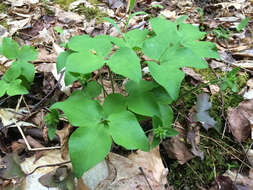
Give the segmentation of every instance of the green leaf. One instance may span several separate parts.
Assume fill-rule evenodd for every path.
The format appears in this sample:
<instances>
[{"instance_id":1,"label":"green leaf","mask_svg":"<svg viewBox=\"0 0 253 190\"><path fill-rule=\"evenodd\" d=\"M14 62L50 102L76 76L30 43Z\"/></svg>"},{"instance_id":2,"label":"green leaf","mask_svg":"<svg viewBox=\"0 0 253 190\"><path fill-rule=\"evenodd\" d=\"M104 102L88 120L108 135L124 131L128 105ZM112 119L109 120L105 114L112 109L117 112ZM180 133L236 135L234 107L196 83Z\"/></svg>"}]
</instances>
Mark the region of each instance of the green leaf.
<instances>
[{"instance_id":1,"label":"green leaf","mask_svg":"<svg viewBox=\"0 0 253 190\"><path fill-rule=\"evenodd\" d=\"M101 92L101 87L96 81L92 81L90 82L89 82L87 86L84 90L84 91L89 97L94 98L98 96Z\"/></svg>"},{"instance_id":2,"label":"green leaf","mask_svg":"<svg viewBox=\"0 0 253 190\"><path fill-rule=\"evenodd\" d=\"M99 123L101 118L102 108L96 101L91 99L84 94L84 93L80 91L75 91L77 92L72 93L70 97L66 100L64 102L60 102L56 103L49 108L52 109L61 109L64 113L68 119L71 124L75 126L80 126L95 125Z\"/></svg>"},{"instance_id":3,"label":"green leaf","mask_svg":"<svg viewBox=\"0 0 253 190\"><path fill-rule=\"evenodd\" d=\"M136 92L129 95L127 99L127 101L128 109L138 114L151 117L155 115L159 115L159 108L155 98L154 94L150 92L141 93L137 91Z\"/></svg>"},{"instance_id":4,"label":"green leaf","mask_svg":"<svg viewBox=\"0 0 253 190\"><path fill-rule=\"evenodd\" d=\"M187 47L193 52L196 54L196 58L198 56L208 58L214 58L219 59L220 57L215 44L210 42L198 41L192 41L194 42L184 43L185 47Z\"/></svg>"},{"instance_id":5,"label":"green leaf","mask_svg":"<svg viewBox=\"0 0 253 190\"><path fill-rule=\"evenodd\" d=\"M228 88L232 88L230 89L234 92L237 92L238 88L237 90L237 78L236 76L238 72L240 69L241 68L237 67L233 69L229 72L228 73L223 79L222 77L221 87L223 91L227 89Z\"/></svg>"},{"instance_id":6,"label":"green leaf","mask_svg":"<svg viewBox=\"0 0 253 190\"><path fill-rule=\"evenodd\" d=\"M21 48L18 52L17 59L21 62L33 61L37 59L38 54L36 50L35 49L35 48L28 46L24 45L26 46L22 46Z\"/></svg>"},{"instance_id":7,"label":"green leaf","mask_svg":"<svg viewBox=\"0 0 253 190\"><path fill-rule=\"evenodd\" d=\"M135 5L136 0L130 0L129 13L131 13Z\"/></svg>"},{"instance_id":8,"label":"green leaf","mask_svg":"<svg viewBox=\"0 0 253 190\"><path fill-rule=\"evenodd\" d=\"M174 68L188 67L192 67L201 69L203 68L207 68L207 64L203 57L199 56L191 49L186 47L182 47L176 49L173 54L172 54L168 57L164 57L163 63L160 64L169 64L173 65Z\"/></svg>"},{"instance_id":9,"label":"green leaf","mask_svg":"<svg viewBox=\"0 0 253 190\"><path fill-rule=\"evenodd\" d=\"M111 133L113 139L117 144L122 146L127 149L140 149L144 151L149 151L149 142L144 132L139 124L137 119L136 119L135 115L130 112L126 111L122 111L124 112L115 113L111 114L108 118L109 122L109 127L110 135Z\"/></svg>"},{"instance_id":10,"label":"green leaf","mask_svg":"<svg viewBox=\"0 0 253 190\"><path fill-rule=\"evenodd\" d=\"M142 76L141 69L140 61L138 57L132 49L125 47L120 47L110 58L108 62L108 66L109 66L111 70L117 74L123 75L123 76L131 79L137 82L139 82L140 81Z\"/></svg>"},{"instance_id":11,"label":"green leaf","mask_svg":"<svg viewBox=\"0 0 253 190\"><path fill-rule=\"evenodd\" d=\"M199 28L196 26L191 25L191 24L190 24L183 23L179 24L179 30L178 34L180 38L182 43L186 42L193 41L197 40L202 39L205 37L206 33L204 32L199 31Z\"/></svg>"},{"instance_id":12,"label":"green leaf","mask_svg":"<svg viewBox=\"0 0 253 190\"><path fill-rule=\"evenodd\" d=\"M19 49L18 43L13 40L9 38L3 38L2 43L2 51L4 56L9 59L16 59L18 57L18 53Z\"/></svg>"},{"instance_id":13,"label":"green leaf","mask_svg":"<svg viewBox=\"0 0 253 190\"><path fill-rule=\"evenodd\" d=\"M169 126L170 128L173 121L173 115L174 117L173 111L169 105L168 104L164 104L160 103L158 104L159 106L159 115L156 115L161 119L162 123L163 126L167 127Z\"/></svg>"},{"instance_id":14,"label":"green leaf","mask_svg":"<svg viewBox=\"0 0 253 190\"><path fill-rule=\"evenodd\" d=\"M52 139L54 138L57 127L57 125L59 122L59 114L57 110L53 109L50 113L46 115L45 120L46 125L48 129L48 135L50 140L54 140Z\"/></svg>"},{"instance_id":15,"label":"green leaf","mask_svg":"<svg viewBox=\"0 0 253 190\"><path fill-rule=\"evenodd\" d=\"M100 68L104 65L104 61L105 62L103 57L95 55L92 53L88 51L83 51L80 53L73 53L70 55L68 57L67 61L66 66L69 72L81 73L82 74L87 74L99 69Z\"/></svg>"},{"instance_id":16,"label":"green leaf","mask_svg":"<svg viewBox=\"0 0 253 190\"><path fill-rule=\"evenodd\" d=\"M57 33L62 34L64 33L64 30L59 26L55 26L54 29Z\"/></svg>"},{"instance_id":17,"label":"green leaf","mask_svg":"<svg viewBox=\"0 0 253 190\"><path fill-rule=\"evenodd\" d=\"M143 30L135 29L136 30L132 30L128 32L124 35L124 38L126 42L129 46L129 47L133 48L138 47L138 48L142 48L143 44L144 41L149 31L147 29Z\"/></svg>"},{"instance_id":18,"label":"green leaf","mask_svg":"<svg viewBox=\"0 0 253 190\"><path fill-rule=\"evenodd\" d=\"M159 87L152 89L153 94L154 92L154 96L155 96L157 101L163 104L167 104L167 105L172 103L172 101L173 101L169 95L163 87L159 86Z\"/></svg>"},{"instance_id":19,"label":"green leaf","mask_svg":"<svg viewBox=\"0 0 253 190\"><path fill-rule=\"evenodd\" d=\"M184 20L188 18L188 16L186 15L184 15L182 16L178 18L177 18L175 22L178 24L180 24L184 22Z\"/></svg>"},{"instance_id":20,"label":"green leaf","mask_svg":"<svg viewBox=\"0 0 253 190\"><path fill-rule=\"evenodd\" d=\"M154 136L153 135L152 144L151 145L152 149L159 145L162 140L158 137Z\"/></svg>"},{"instance_id":21,"label":"green leaf","mask_svg":"<svg viewBox=\"0 0 253 190\"><path fill-rule=\"evenodd\" d=\"M19 79L15 80L9 83L8 89L7 90L7 94L10 96L20 95L27 94L29 93L25 87L23 86L22 86L21 82L23 82Z\"/></svg>"},{"instance_id":22,"label":"green leaf","mask_svg":"<svg viewBox=\"0 0 253 190\"><path fill-rule=\"evenodd\" d=\"M104 102L103 107L105 115L107 116L114 113L118 113L126 110L126 99L123 95L119 94L111 94L107 96Z\"/></svg>"},{"instance_id":23,"label":"green leaf","mask_svg":"<svg viewBox=\"0 0 253 190\"><path fill-rule=\"evenodd\" d=\"M75 176L79 178L83 175L83 173L91 168L104 159L106 156L110 151L112 140L108 132L108 129L106 128L102 125L91 125L93 126L85 127L81 127L76 130L71 136L69 142L69 151L74 171Z\"/></svg>"},{"instance_id":24,"label":"green leaf","mask_svg":"<svg viewBox=\"0 0 253 190\"><path fill-rule=\"evenodd\" d=\"M158 4L152 4L151 6L152 8L156 8L163 9L164 7L162 5Z\"/></svg>"},{"instance_id":25,"label":"green leaf","mask_svg":"<svg viewBox=\"0 0 253 190\"><path fill-rule=\"evenodd\" d=\"M72 73L68 71L68 68L66 68L64 77L64 81L66 86L73 84L75 81L79 80L80 73Z\"/></svg>"},{"instance_id":26,"label":"green leaf","mask_svg":"<svg viewBox=\"0 0 253 190\"><path fill-rule=\"evenodd\" d=\"M249 19L249 17L244 18L246 19L241 20L241 21L237 27L236 28L237 31L239 32L247 26Z\"/></svg>"},{"instance_id":27,"label":"green leaf","mask_svg":"<svg viewBox=\"0 0 253 190\"><path fill-rule=\"evenodd\" d=\"M112 45L109 37L103 36L97 36L94 38L92 38L87 35L83 35L81 36L75 36L71 38L68 44L68 47L72 50L78 52L68 55L67 61L66 58L67 54L63 54L59 59L63 61L62 65L58 66L61 68L64 64L65 60L66 62L66 70L77 73L86 74L90 73L100 68L104 65L105 61L105 59L111 51Z\"/></svg>"},{"instance_id":28,"label":"green leaf","mask_svg":"<svg viewBox=\"0 0 253 190\"><path fill-rule=\"evenodd\" d=\"M7 90L9 85L3 80L0 80L0 96L1 98L4 94L5 96L5 94Z\"/></svg>"},{"instance_id":29,"label":"green leaf","mask_svg":"<svg viewBox=\"0 0 253 190\"><path fill-rule=\"evenodd\" d=\"M157 35L164 34L165 30L167 33L167 38L171 40L171 41L175 41L177 35L175 36L176 32L177 34L177 24L167 20L160 17L156 17L158 18L154 18L150 20L150 22L152 29ZM172 35L173 33L174 35Z\"/></svg>"},{"instance_id":30,"label":"green leaf","mask_svg":"<svg viewBox=\"0 0 253 190\"><path fill-rule=\"evenodd\" d=\"M145 55L154 60L161 62L165 61L171 57L179 46L180 46L179 41L177 37L177 34L172 32L174 30L170 31L169 30L169 34L163 33L151 38L146 39L144 42L143 46L142 51Z\"/></svg>"},{"instance_id":31,"label":"green leaf","mask_svg":"<svg viewBox=\"0 0 253 190\"><path fill-rule=\"evenodd\" d=\"M131 94L132 93L136 93L136 91L141 92L139 93L143 93L149 91L150 91L155 88L159 86L154 82L152 81L141 80L139 83L134 82L136 81L128 81L125 86L127 93Z\"/></svg>"},{"instance_id":32,"label":"green leaf","mask_svg":"<svg viewBox=\"0 0 253 190\"><path fill-rule=\"evenodd\" d=\"M33 64L26 62L20 62L15 63L21 68L21 75L25 77L27 80L27 81L31 83L34 79L35 73L35 69Z\"/></svg>"},{"instance_id":33,"label":"green leaf","mask_svg":"<svg viewBox=\"0 0 253 190\"><path fill-rule=\"evenodd\" d=\"M121 38L110 36L108 36L111 42L118 47L126 47L127 45L127 43Z\"/></svg>"},{"instance_id":34,"label":"green leaf","mask_svg":"<svg viewBox=\"0 0 253 190\"><path fill-rule=\"evenodd\" d=\"M10 82L18 78L21 74L21 69L18 65L17 67L17 63L16 62L12 63L12 64L5 73L3 77L1 78L7 82Z\"/></svg>"},{"instance_id":35,"label":"green leaf","mask_svg":"<svg viewBox=\"0 0 253 190\"><path fill-rule=\"evenodd\" d=\"M160 87L155 83L151 81L146 81L142 80L140 83L136 83L132 81L129 81L126 85L126 91L128 92L129 96L127 97L127 101L128 109L140 115L148 116L151 117L155 116L159 117L165 126L171 125L173 118L173 113L171 109L168 105L172 101L170 97L166 91L161 87Z\"/></svg>"},{"instance_id":36,"label":"green leaf","mask_svg":"<svg viewBox=\"0 0 253 190\"><path fill-rule=\"evenodd\" d=\"M82 35L80 36L75 36L71 38L68 44L68 46L71 50L76 51L81 53L88 52L92 53L94 55L98 55L102 57L107 57L110 52L112 48L112 45L108 37L106 36L99 35L93 38L92 38L87 35ZM81 60L81 61L85 61L85 59Z\"/></svg>"},{"instance_id":37,"label":"green leaf","mask_svg":"<svg viewBox=\"0 0 253 190\"><path fill-rule=\"evenodd\" d=\"M65 67L67 60L68 56L73 52L71 51L64 51L66 52L61 52L59 55L56 60L56 65L57 71L59 74L61 70Z\"/></svg>"},{"instance_id":38,"label":"green leaf","mask_svg":"<svg viewBox=\"0 0 253 190\"><path fill-rule=\"evenodd\" d=\"M172 137L177 135L180 133L178 131L172 128L169 128L167 131L167 137Z\"/></svg>"},{"instance_id":39,"label":"green leaf","mask_svg":"<svg viewBox=\"0 0 253 190\"><path fill-rule=\"evenodd\" d=\"M178 96L181 83L184 78L184 73L180 70L176 68L175 67L174 69L175 65L169 64L159 65L153 62L149 62L148 66L151 74L157 83L158 83L165 88L165 89L173 100L177 99Z\"/></svg>"}]
</instances>

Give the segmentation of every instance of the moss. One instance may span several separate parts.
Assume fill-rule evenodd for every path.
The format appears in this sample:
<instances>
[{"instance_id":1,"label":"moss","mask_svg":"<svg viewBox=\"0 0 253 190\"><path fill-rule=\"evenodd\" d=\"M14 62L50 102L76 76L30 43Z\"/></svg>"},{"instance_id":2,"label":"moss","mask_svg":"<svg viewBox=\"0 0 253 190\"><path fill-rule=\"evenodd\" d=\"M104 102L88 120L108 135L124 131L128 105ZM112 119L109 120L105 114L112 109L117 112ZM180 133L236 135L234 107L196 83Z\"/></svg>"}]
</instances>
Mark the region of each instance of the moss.
<instances>
[{"instance_id":1,"label":"moss","mask_svg":"<svg viewBox=\"0 0 253 190\"><path fill-rule=\"evenodd\" d=\"M0 2L0 12L2 13L7 11L8 6L5 4Z\"/></svg>"},{"instance_id":2,"label":"moss","mask_svg":"<svg viewBox=\"0 0 253 190\"><path fill-rule=\"evenodd\" d=\"M83 5L79 5L75 11L76 12L82 15L84 15L87 20L88 21L89 21L96 18L96 24L102 23L103 21L103 17L109 16L107 14L101 11L96 7L94 8L86 7Z\"/></svg>"},{"instance_id":3,"label":"moss","mask_svg":"<svg viewBox=\"0 0 253 190\"><path fill-rule=\"evenodd\" d=\"M0 20L0 25L1 25L7 29L8 29L9 26L8 25L6 20L4 19L2 20Z\"/></svg>"},{"instance_id":4,"label":"moss","mask_svg":"<svg viewBox=\"0 0 253 190\"><path fill-rule=\"evenodd\" d=\"M7 11L8 7L9 6L5 4L0 2L0 13L5 13ZM8 29L7 19L6 21L6 19L2 19L1 21L0 19L0 25L1 25L7 29Z\"/></svg>"},{"instance_id":5,"label":"moss","mask_svg":"<svg viewBox=\"0 0 253 190\"><path fill-rule=\"evenodd\" d=\"M64 10L68 10L69 5L73 2L77 0L54 0L54 2L60 5L62 9L63 8Z\"/></svg>"},{"instance_id":6,"label":"moss","mask_svg":"<svg viewBox=\"0 0 253 190\"><path fill-rule=\"evenodd\" d=\"M214 170L214 166L216 171L216 176L223 174L227 170L232 168L239 169L240 163L232 159L230 154L229 154L214 142L207 138L201 138L199 147L204 153L205 157L204 161L197 157L188 162L188 164L180 165L177 161L168 159L167 161L169 170L168 179L169 183L174 186L175 189L189 189L194 190L203 187L209 188L215 177ZM201 128L201 134L208 137L211 137L225 148L230 150L230 146L241 151L241 147L233 139L232 134L226 134L226 138L221 139L221 136L225 122L221 117L222 110L220 92L214 95L210 95L210 100L212 104L212 108L209 110L209 114L216 120L218 124L216 128L218 130L212 129L207 131L203 128ZM175 107L175 115L179 111L187 116L189 116L191 112L191 108L196 104L196 95L202 93L201 88L191 93L188 92L200 84L193 85L191 77L186 77L183 81L181 86L180 95L184 94L181 101L176 102ZM229 107L236 107L244 99L236 92L232 92L231 89L227 89L223 92L225 115ZM249 78L247 73L242 72L237 75L237 80L238 92L246 85L246 83ZM209 81L216 80L216 77L210 68L195 71L202 75L203 79ZM188 121L180 113L176 120L183 125L187 125ZM227 73L217 69L216 72L219 77L224 77ZM246 142L245 147L249 146L250 142Z\"/></svg>"},{"instance_id":7,"label":"moss","mask_svg":"<svg viewBox=\"0 0 253 190\"><path fill-rule=\"evenodd\" d=\"M81 4L74 10L73 11L77 13L85 16L88 21L92 20L92 19L96 18L96 24L102 23L103 21L103 17L109 16L107 14L103 12L98 9L97 5L101 3L97 0L88 0L88 1L91 5L95 6L94 8L88 7L86 7L82 4ZM55 3L60 5L64 10L68 10L70 4L76 0L54 0Z\"/></svg>"},{"instance_id":8,"label":"moss","mask_svg":"<svg viewBox=\"0 0 253 190\"><path fill-rule=\"evenodd\" d=\"M227 170L231 168L239 168L240 164L236 161L231 159L231 155L226 151L219 146L214 142L207 138L201 138L201 142L199 146L202 151L203 151L205 156L202 161L198 156L189 161L187 164L181 165L175 160L171 160L167 161L171 164L168 165L169 170L168 177L169 184L173 185L174 189L191 190L196 190L202 187L209 188L214 180L215 175L218 176L222 174ZM206 132L206 131L201 132L206 136L210 136L217 141L224 147L229 150L229 146L237 147L234 143L228 140L224 139L220 140L220 135L214 130Z\"/></svg>"}]
</instances>

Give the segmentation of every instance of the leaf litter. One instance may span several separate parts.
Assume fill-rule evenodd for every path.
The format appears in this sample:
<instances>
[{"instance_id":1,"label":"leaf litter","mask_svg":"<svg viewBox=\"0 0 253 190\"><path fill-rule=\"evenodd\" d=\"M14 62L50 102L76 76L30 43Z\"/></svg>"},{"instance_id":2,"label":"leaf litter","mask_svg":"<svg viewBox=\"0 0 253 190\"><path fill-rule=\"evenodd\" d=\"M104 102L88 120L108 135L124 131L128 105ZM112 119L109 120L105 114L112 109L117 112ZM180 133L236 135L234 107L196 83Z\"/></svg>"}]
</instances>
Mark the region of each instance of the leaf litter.
<instances>
[{"instance_id":1,"label":"leaf litter","mask_svg":"<svg viewBox=\"0 0 253 190\"><path fill-rule=\"evenodd\" d=\"M120 34L107 23L96 24L96 18L88 22L84 16L72 11L81 4L85 6L94 8L98 6L86 1L74 1L69 7L68 11L64 10L48 1L46 5L36 0L8 0L3 2L8 7L8 11L1 13L0 21L6 20L8 27L0 25L0 41L5 36L14 36L20 44L34 45L42 52L40 57L33 63L36 64L37 75L43 75L43 79L48 82L41 83L45 94L51 90L45 90L49 85L49 89L53 87L55 83L50 84L52 79L44 73L53 73L57 83L60 77L56 75L54 64L59 51L55 49L53 43L57 46L68 41L71 36L82 34L84 31L92 36L109 33L115 36ZM247 26L243 27L239 33L234 32L246 15L252 17L252 1L244 1L225 2L219 1L207 1L200 5L206 14L203 24L201 23L195 2L185 1L158 2L163 6L162 11L151 7L144 1L139 1L134 10L144 10L156 16L160 13L173 21L184 14L189 14L187 22L202 25L210 29L221 27L228 29L230 34L228 41L220 39L211 32L207 34L207 39L216 42L219 51L230 55L231 60L226 58L219 60L220 66L215 68L221 68L230 69L234 65L247 69L252 69L252 46L252 26L251 19ZM140 188L148 189L147 179L154 189L161 189L168 183L166 177L167 173L159 154L159 150L155 149L148 153L138 151L127 158L111 152L107 159L111 162L105 164L103 168L109 167L112 171L107 179L97 181L92 189L103 184L113 188L124 189L123 182L134 185L136 181ZM22 121L20 115L24 113L20 110L13 110L1 109L1 117L3 126L16 122L29 127L23 132L27 135L34 131L37 136L33 136L42 147L62 145L61 151L47 151L37 160L38 150L31 158L21 136L7 142L7 147L12 143L12 149L20 153L24 151L28 153L20 157L30 157L32 160L21 163L22 171L19 167L19 163L14 160L18 157L8 153L1 160L8 160L5 172L1 177L6 176L7 172L11 175L18 175L14 172L24 175L32 171L30 167L52 164L68 160L66 144L72 129L67 123L63 129L56 130L60 140L50 144L45 143L47 138L43 124L38 127L36 122ZM179 130L181 134L166 141L172 142L162 144L166 150L174 146L168 155L182 163L189 162L195 156L203 157L202 152L198 147L200 142L197 130ZM229 129L236 140L242 142L247 140L251 132L251 100L243 102L228 112ZM50 186L58 186L62 183L61 189L71 189L64 180L69 178L73 186L71 170L63 165L59 167L48 167L36 170L35 177L27 176L25 180L30 180L31 189L48 189L38 183L32 184L41 180L44 185L48 186L45 182L56 180L56 184ZM193 117L195 121L202 123L204 128L212 130L216 123L209 113L213 108L207 94L200 94L197 99L196 110ZM126 6L122 1L108 1L109 7L104 4L98 5L99 9L103 11L116 20L120 22L121 28L123 28L122 12ZM147 16L135 16L130 23L130 28L144 28L147 24ZM216 181L221 184L228 183L231 190L235 173L231 174L227 171L229 177L217 177ZM245 186L252 187L250 176L246 177L239 174L238 182ZM202 84L202 77L192 69L185 72ZM9 132L17 133L14 128L5 130L5 136L12 138ZM0 185L7 189L14 184L11 180L7 185L0 180ZM58 33L54 29L55 25L62 29L62 33ZM90 177L94 178L103 169L99 169ZM252 150L248 151L248 156L252 163ZM86 182L79 182L83 188L87 190ZM47 10L53 12L53 16L45 14ZM1 69L5 60L0 59ZM36 92L32 98L38 101ZM33 105L34 101L29 100L29 104ZM62 98L65 94L58 93ZM36 117L42 120L41 116L37 115ZM73 91L73 86L68 88ZM119 174L112 172L116 170ZM61 122L65 122L63 117ZM10 169L15 168L15 172ZM19 114L11 114L16 112ZM142 168L143 172L138 168Z\"/></svg>"}]
</instances>

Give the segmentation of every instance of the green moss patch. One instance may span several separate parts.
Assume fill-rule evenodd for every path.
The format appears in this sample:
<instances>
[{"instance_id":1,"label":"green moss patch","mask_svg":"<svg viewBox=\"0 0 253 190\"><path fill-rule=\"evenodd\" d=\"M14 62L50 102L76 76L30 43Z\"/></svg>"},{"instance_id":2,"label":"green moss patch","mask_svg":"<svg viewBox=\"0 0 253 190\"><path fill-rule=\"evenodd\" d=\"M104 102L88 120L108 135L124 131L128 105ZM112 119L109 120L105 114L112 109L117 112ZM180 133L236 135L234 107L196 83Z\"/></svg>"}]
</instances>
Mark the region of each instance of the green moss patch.
<instances>
[{"instance_id":1,"label":"green moss patch","mask_svg":"<svg viewBox=\"0 0 253 190\"><path fill-rule=\"evenodd\" d=\"M86 7L83 5L79 5L75 11L76 12L81 15L84 15L88 22L89 21L93 19L96 19L96 24L102 23L103 21L103 17L109 16L107 14L98 9L98 7L93 8L87 7Z\"/></svg>"}]
</instances>

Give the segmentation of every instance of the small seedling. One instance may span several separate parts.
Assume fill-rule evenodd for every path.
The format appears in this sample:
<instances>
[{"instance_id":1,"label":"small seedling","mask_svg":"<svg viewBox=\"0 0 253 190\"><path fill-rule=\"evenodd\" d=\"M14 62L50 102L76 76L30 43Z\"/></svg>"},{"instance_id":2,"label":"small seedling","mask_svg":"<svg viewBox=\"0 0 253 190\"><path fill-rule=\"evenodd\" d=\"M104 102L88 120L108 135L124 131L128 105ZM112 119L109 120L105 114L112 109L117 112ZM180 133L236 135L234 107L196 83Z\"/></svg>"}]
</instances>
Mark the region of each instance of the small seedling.
<instances>
[{"instance_id":1,"label":"small seedling","mask_svg":"<svg viewBox=\"0 0 253 190\"><path fill-rule=\"evenodd\" d=\"M33 82L35 71L35 70L34 66L30 63L29 62L37 59L37 52L33 47L27 46L22 46L20 49L18 43L13 40L9 38L3 38L0 50L0 54L4 55L8 59L13 61L13 62L3 76L0 81L0 97L1 97L7 93L10 96L26 94L28 93L27 87L29 87L29 84Z\"/></svg>"},{"instance_id":2,"label":"small seedling","mask_svg":"<svg viewBox=\"0 0 253 190\"><path fill-rule=\"evenodd\" d=\"M62 28L58 26L55 26L54 29L58 34L63 34L64 32Z\"/></svg>"},{"instance_id":3,"label":"small seedling","mask_svg":"<svg viewBox=\"0 0 253 190\"><path fill-rule=\"evenodd\" d=\"M223 79L222 77L221 87L223 91L227 89L228 88L232 88L230 89L234 92L237 92L238 91L237 86L237 78L236 76L238 72L240 69L241 68L237 67L233 69L229 72L227 74Z\"/></svg>"},{"instance_id":4,"label":"small seedling","mask_svg":"<svg viewBox=\"0 0 253 190\"><path fill-rule=\"evenodd\" d=\"M215 29L212 31L215 36L220 39L223 39L221 38L225 39L229 39L229 33L230 35L229 31L228 31L221 27L217 27L219 28Z\"/></svg>"},{"instance_id":5,"label":"small seedling","mask_svg":"<svg viewBox=\"0 0 253 190\"><path fill-rule=\"evenodd\" d=\"M239 32L244 29L247 25L249 20L249 17L244 18L246 19L241 20L241 21L237 27L236 28L237 32Z\"/></svg>"}]
</instances>

